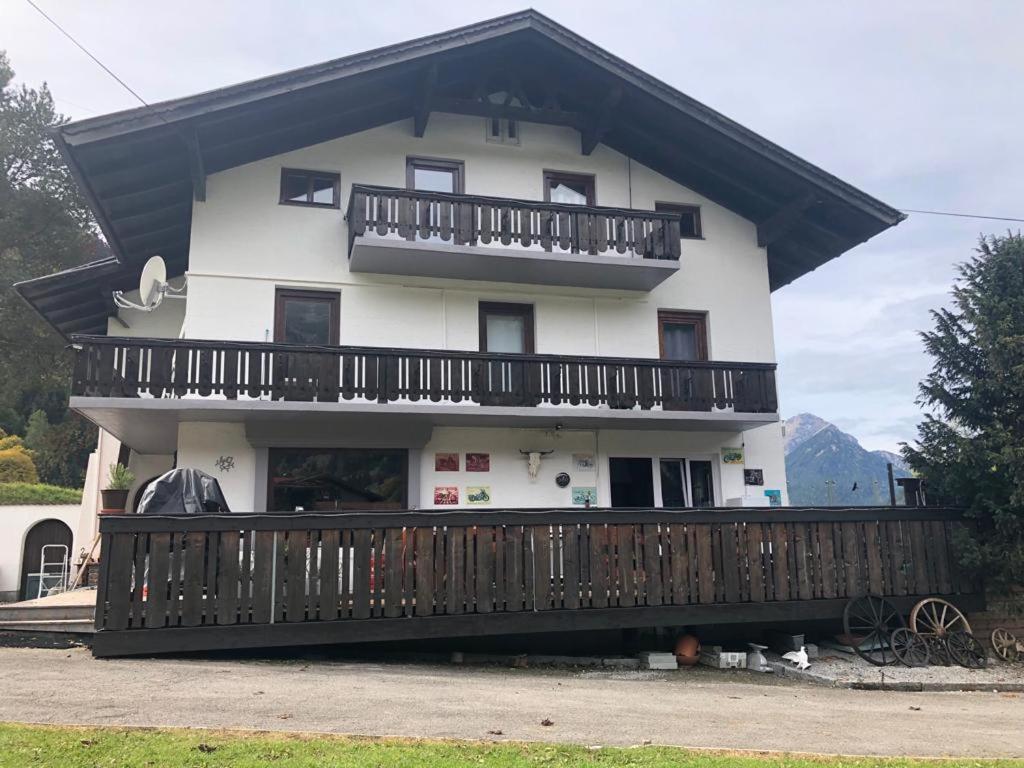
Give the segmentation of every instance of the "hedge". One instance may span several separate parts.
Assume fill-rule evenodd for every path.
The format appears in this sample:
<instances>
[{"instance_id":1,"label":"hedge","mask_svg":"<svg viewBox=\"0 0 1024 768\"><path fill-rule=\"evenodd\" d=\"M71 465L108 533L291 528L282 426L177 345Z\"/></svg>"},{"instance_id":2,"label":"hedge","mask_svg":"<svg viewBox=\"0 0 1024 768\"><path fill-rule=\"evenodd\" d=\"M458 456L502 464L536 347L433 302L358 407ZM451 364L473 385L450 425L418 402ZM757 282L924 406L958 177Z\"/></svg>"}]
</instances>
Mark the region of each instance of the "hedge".
<instances>
[{"instance_id":1,"label":"hedge","mask_svg":"<svg viewBox=\"0 0 1024 768\"><path fill-rule=\"evenodd\" d=\"M0 506L23 505L80 504L82 495L82 490L37 483L16 483L0 483Z\"/></svg>"}]
</instances>

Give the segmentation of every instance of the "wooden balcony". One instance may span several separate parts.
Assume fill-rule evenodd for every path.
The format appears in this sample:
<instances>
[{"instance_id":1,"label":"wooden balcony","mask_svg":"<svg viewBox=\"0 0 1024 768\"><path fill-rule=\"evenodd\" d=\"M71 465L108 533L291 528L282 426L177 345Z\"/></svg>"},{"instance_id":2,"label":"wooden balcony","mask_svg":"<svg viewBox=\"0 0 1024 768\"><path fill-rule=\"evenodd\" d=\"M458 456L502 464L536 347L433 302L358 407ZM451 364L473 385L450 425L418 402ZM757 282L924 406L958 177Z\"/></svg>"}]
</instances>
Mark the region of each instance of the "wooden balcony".
<instances>
[{"instance_id":1,"label":"wooden balcony","mask_svg":"<svg viewBox=\"0 0 1024 768\"><path fill-rule=\"evenodd\" d=\"M839 618L848 599L870 593L885 596L905 611L923 596L943 595L966 610L981 606L979 589L959 572L950 547L954 529L963 524L960 509L899 508L785 509L470 511L235 514L200 516L108 516L101 519L101 568L93 652L100 656L206 650L637 627L829 619Z\"/></svg>"},{"instance_id":2,"label":"wooden balcony","mask_svg":"<svg viewBox=\"0 0 1024 768\"><path fill-rule=\"evenodd\" d=\"M571 205L468 195L435 193L365 185L352 185L348 211L350 271L439 278L649 291L679 270L680 253L680 220L676 213Z\"/></svg>"}]
</instances>

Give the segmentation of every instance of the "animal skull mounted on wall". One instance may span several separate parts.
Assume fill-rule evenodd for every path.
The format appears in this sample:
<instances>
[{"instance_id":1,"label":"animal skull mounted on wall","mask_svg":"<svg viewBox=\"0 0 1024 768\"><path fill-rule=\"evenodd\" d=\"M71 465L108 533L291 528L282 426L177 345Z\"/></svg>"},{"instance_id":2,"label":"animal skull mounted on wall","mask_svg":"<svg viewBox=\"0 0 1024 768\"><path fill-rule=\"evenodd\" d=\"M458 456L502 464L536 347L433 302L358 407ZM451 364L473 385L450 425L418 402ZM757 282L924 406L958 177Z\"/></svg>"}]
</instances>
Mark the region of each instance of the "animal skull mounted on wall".
<instances>
[{"instance_id":1,"label":"animal skull mounted on wall","mask_svg":"<svg viewBox=\"0 0 1024 768\"><path fill-rule=\"evenodd\" d=\"M542 456L554 453L553 449L546 451L525 451L520 448L520 453L528 457L528 471L531 479L536 479L539 471Z\"/></svg>"}]
</instances>

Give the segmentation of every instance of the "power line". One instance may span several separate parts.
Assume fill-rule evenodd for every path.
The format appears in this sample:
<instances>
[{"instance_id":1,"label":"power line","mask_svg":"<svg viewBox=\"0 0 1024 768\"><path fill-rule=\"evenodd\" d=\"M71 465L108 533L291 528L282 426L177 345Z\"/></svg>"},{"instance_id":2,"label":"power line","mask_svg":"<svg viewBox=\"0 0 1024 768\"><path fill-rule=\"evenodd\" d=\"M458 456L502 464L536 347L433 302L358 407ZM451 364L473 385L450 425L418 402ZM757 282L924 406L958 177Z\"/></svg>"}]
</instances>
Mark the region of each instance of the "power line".
<instances>
[{"instance_id":1,"label":"power line","mask_svg":"<svg viewBox=\"0 0 1024 768\"><path fill-rule=\"evenodd\" d=\"M1024 218L1020 218L963 213L926 210L906 209L899 209L904 213L912 213L963 218L970 218L1003 221L1024 223Z\"/></svg>"},{"instance_id":2,"label":"power line","mask_svg":"<svg viewBox=\"0 0 1024 768\"><path fill-rule=\"evenodd\" d=\"M145 100L79 42L66 30L44 11L32 0L25 0L32 7L51 24L116 81L133 96L144 106L150 106Z\"/></svg>"}]
</instances>

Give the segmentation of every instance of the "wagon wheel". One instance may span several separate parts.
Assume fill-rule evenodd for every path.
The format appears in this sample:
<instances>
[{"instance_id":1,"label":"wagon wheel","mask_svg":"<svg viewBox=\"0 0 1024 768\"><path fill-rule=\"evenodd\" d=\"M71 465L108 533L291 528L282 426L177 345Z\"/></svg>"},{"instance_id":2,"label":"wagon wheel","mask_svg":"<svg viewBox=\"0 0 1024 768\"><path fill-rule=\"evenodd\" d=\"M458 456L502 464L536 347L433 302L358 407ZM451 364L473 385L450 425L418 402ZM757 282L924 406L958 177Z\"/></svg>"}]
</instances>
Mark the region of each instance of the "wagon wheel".
<instances>
[{"instance_id":1,"label":"wagon wheel","mask_svg":"<svg viewBox=\"0 0 1024 768\"><path fill-rule=\"evenodd\" d=\"M962 631L955 631L948 634L946 638L946 643L951 659L961 666L973 669L981 669L987 665L987 653L981 644L972 634Z\"/></svg>"},{"instance_id":2,"label":"wagon wheel","mask_svg":"<svg viewBox=\"0 0 1024 768\"><path fill-rule=\"evenodd\" d=\"M849 600L844 610L843 621L845 634L852 637L856 641L854 647L857 654L873 665L882 666L894 664L897 659L890 646L890 637L894 630L906 626L901 614L893 605L883 598L873 594Z\"/></svg>"},{"instance_id":3,"label":"wagon wheel","mask_svg":"<svg viewBox=\"0 0 1024 768\"><path fill-rule=\"evenodd\" d=\"M971 634L971 628L964 614L952 604L942 598L926 598L917 603L911 611L909 624L912 629L919 634L927 634L944 637L953 632L962 631Z\"/></svg>"},{"instance_id":4,"label":"wagon wheel","mask_svg":"<svg viewBox=\"0 0 1024 768\"><path fill-rule=\"evenodd\" d=\"M1015 636L1007 630L1002 628L997 628L992 632L991 639L991 643L996 654L1005 661L1009 663L1013 663L1017 661L1020 655L1020 651L1021 645Z\"/></svg>"},{"instance_id":5,"label":"wagon wheel","mask_svg":"<svg viewBox=\"0 0 1024 768\"><path fill-rule=\"evenodd\" d=\"M928 640L922 636L905 627L901 627L893 631L889 641L891 649L898 660L907 667L925 667L929 665L930 653Z\"/></svg>"},{"instance_id":6,"label":"wagon wheel","mask_svg":"<svg viewBox=\"0 0 1024 768\"><path fill-rule=\"evenodd\" d=\"M951 665L949 653L945 638L934 635L917 635L924 639L929 649L929 656L930 664L934 665L947 667Z\"/></svg>"}]
</instances>

